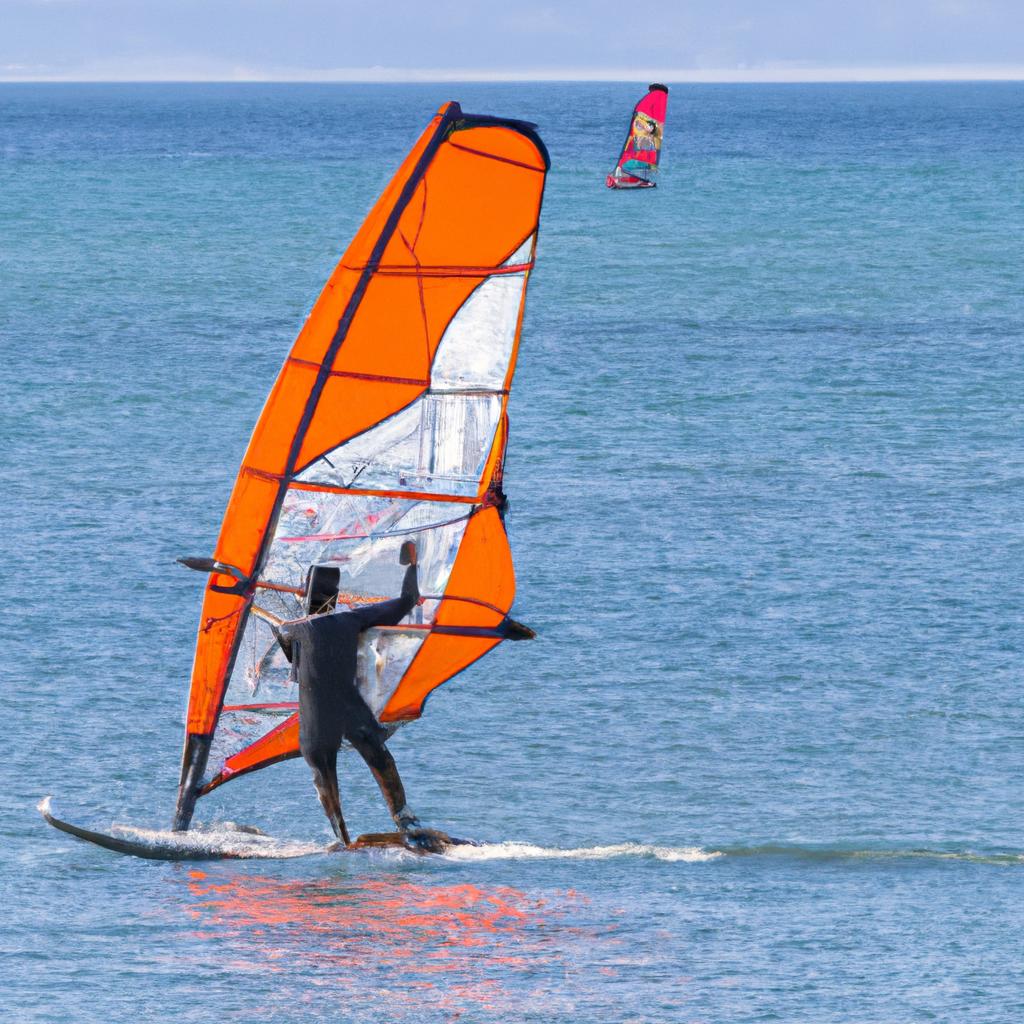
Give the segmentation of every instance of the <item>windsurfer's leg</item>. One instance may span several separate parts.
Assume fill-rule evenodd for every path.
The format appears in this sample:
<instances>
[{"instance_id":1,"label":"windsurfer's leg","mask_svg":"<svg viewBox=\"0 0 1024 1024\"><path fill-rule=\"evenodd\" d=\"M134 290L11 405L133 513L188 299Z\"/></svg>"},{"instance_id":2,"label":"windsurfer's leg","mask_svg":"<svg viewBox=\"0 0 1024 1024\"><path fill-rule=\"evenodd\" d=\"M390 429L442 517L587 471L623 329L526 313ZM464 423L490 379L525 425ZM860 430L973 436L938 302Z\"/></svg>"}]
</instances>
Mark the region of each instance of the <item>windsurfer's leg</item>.
<instances>
[{"instance_id":1,"label":"windsurfer's leg","mask_svg":"<svg viewBox=\"0 0 1024 1024\"><path fill-rule=\"evenodd\" d=\"M349 737L351 743L366 763L374 777L388 806L389 811L398 828L403 831L420 826L418 820L407 804L405 790L393 757L382 740L369 734L369 730L360 729L355 736Z\"/></svg>"},{"instance_id":2,"label":"windsurfer's leg","mask_svg":"<svg viewBox=\"0 0 1024 1024\"><path fill-rule=\"evenodd\" d=\"M394 759L378 735L362 728L355 737L349 736L349 740L368 765L387 803L393 819L403 836L406 847L423 852L442 853L455 842L450 836L437 830L423 827L406 802L405 792Z\"/></svg>"},{"instance_id":3,"label":"windsurfer's leg","mask_svg":"<svg viewBox=\"0 0 1024 1024\"><path fill-rule=\"evenodd\" d=\"M309 762L312 770L314 784L321 804L336 836L347 846L351 843L342 813L336 766L337 752Z\"/></svg>"}]
</instances>

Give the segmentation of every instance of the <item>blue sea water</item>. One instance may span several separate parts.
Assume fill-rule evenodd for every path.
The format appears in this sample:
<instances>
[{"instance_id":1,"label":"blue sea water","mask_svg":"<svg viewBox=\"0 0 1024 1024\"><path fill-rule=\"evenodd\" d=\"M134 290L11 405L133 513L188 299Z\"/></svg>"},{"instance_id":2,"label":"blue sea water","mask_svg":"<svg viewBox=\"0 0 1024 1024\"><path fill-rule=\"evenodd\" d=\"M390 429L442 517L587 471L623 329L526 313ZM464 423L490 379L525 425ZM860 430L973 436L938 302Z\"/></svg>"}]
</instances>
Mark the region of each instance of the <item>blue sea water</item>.
<instances>
[{"instance_id":1,"label":"blue sea water","mask_svg":"<svg viewBox=\"0 0 1024 1024\"><path fill-rule=\"evenodd\" d=\"M1024 608L1024 353L1024 85L678 86L671 93L662 186L644 194L612 194L602 186L639 90L629 84L434 86L0 86L0 284L3 702L0 988L4 1017L16 1022L207 1021L1014 1022L1024 1018L1024 717L1020 701ZM514 394L507 478L519 587L516 616L539 630L535 643L505 646L436 693L425 717L392 741L414 805L426 821L489 844L458 859L366 854L177 865L121 858L50 831L34 810L44 793L75 821L166 828L172 810L201 580L173 565L177 554L209 552L239 460L270 383L319 288L383 184L437 106L452 97L469 110L536 120L553 158ZM304 764L292 761L230 784L200 803L200 823L253 822L297 853L329 837ZM357 832L386 826L386 815L366 769L349 755L342 767L347 816Z\"/></svg>"}]
</instances>

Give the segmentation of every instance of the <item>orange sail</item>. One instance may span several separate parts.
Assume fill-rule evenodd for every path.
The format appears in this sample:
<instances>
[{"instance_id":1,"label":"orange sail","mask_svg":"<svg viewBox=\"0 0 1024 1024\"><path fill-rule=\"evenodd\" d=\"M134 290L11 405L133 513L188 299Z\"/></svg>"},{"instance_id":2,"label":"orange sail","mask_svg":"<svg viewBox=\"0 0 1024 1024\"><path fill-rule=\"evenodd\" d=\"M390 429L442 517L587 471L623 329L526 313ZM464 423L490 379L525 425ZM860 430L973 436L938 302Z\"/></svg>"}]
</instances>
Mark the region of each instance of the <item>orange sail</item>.
<instances>
[{"instance_id":1,"label":"orange sail","mask_svg":"<svg viewBox=\"0 0 1024 1024\"><path fill-rule=\"evenodd\" d=\"M435 116L376 203L328 281L285 362L252 435L231 496L214 556L218 564L206 587L194 663L175 829L187 829L197 797L234 777L298 754L297 693L270 623L300 616L307 570L315 564L339 568L343 603L359 604L394 596L401 580L397 552L407 538L417 540L421 591L428 596L409 623L369 632L360 654L359 689L382 723L395 725L418 717L430 692L498 644L514 597L514 572L503 520L502 470L507 434L507 408L549 159L542 141L527 123L465 114L451 102Z\"/></svg>"}]
</instances>

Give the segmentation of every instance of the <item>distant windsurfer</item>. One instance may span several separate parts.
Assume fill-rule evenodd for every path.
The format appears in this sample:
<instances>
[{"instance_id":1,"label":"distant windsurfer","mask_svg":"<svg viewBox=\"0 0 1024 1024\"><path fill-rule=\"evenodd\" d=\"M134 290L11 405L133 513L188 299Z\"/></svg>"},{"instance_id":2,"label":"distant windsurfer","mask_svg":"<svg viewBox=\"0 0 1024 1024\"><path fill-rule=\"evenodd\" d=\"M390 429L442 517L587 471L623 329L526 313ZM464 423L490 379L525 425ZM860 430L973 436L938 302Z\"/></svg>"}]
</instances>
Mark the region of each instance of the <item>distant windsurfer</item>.
<instances>
[{"instance_id":1,"label":"distant windsurfer","mask_svg":"<svg viewBox=\"0 0 1024 1024\"><path fill-rule=\"evenodd\" d=\"M276 631L283 651L292 665L299 684L300 751L310 767L319 799L338 839L347 846L352 845L342 813L337 774L337 754L344 739L359 753L374 775L406 846L437 853L454 840L443 833L422 827L406 802L405 791L394 760L385 743L387 733L359 693L355 679L359 633L373 627L397 625L419 602L416 546L409 540L401 548L400 563L407 566L400 598L339 612L332 610L337 591L317 589L312 578L307 588L307 617L282 624Z\"/></svg>"}]
</instances>

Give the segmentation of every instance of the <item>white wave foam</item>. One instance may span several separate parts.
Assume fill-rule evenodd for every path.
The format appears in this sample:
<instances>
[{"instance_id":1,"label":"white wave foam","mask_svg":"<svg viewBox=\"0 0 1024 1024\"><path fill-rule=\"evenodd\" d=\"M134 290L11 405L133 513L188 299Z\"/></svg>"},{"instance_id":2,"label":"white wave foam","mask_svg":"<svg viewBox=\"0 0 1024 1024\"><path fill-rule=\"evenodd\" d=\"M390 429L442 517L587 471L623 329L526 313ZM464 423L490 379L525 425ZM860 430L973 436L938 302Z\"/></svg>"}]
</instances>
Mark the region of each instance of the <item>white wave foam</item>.
<instances>
[{"instance_id":1,"label":"white wave foam","mask_svg":"<svg viewBox=\"0 0 1024 1024\"><path fill-rule=\"evenodd\" d=\"M145 843L161 850L168 849L180 850L199 855L207 853L213 856L229 856L250 859L276 859L302 857L329 852L328 848L320 844L277 838L263 834L239 830L232 822L214 825L196 827L185 833L159 830L150 830L133 826L118 824L112 826L111 833Z\"/></svg>"},{"instance_id":2,"label":"white wave foam","mask_svg":"<svg viewBox=\"0 0 1024 1024\"><path fill-rule=\"evenodd\" d=\"M560 859L601 860L625 857L649 858L670 862L700 863L716 859L723 855L718 852L705 850L699 847L667 847L629 842L611 845L568 849L543 847L519 842L504 842L477 846L458 846L450 848L445 855L449 859L468 861L482 861L508 859Z\"/></svg>"},{"instance_id":3,"label":"white wave foam","mask_svg":"<svg viewBox=\"0 0 1024 1024\"><path fill-rule=\"evenodd\" d=\"M198 825L188 832L180 832L148 829L130 825L115 823L110 826L107 836L129 842L139 849L140 855L147 856L140 851L146 847L150 853L165 856L169 859L241 858L274 859L300 857L329 852L329 847L313 843L275 838L259 831L229 821L208 825ZM47 795L37 803L37 810L46 817L52 816L52 797Z\"/></svg>"}]
</instances>

